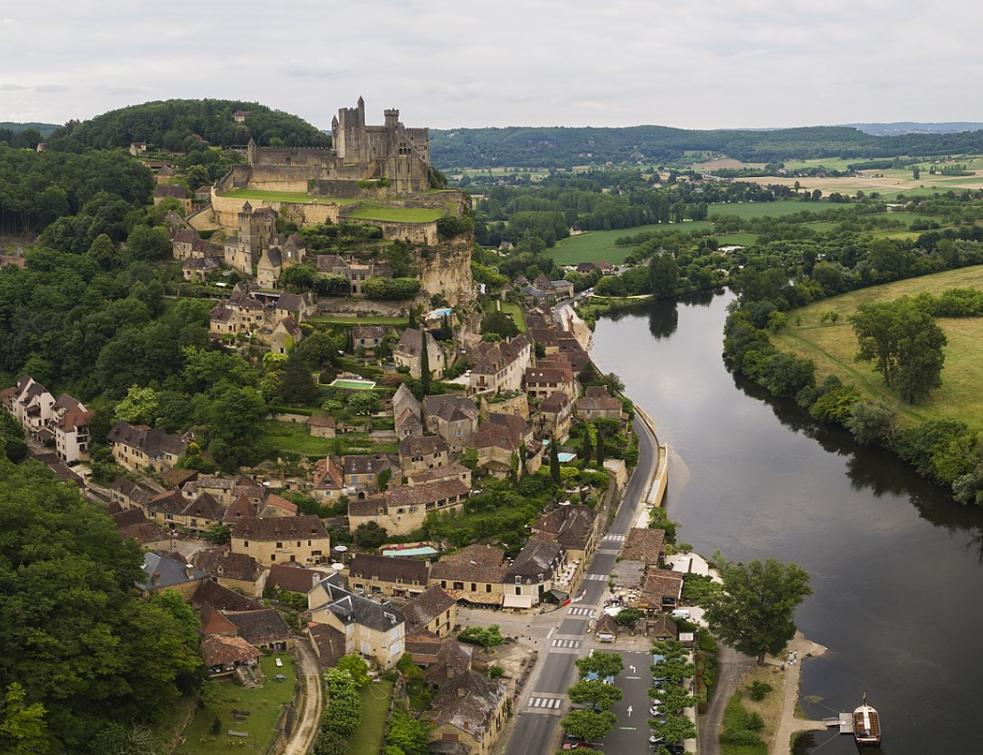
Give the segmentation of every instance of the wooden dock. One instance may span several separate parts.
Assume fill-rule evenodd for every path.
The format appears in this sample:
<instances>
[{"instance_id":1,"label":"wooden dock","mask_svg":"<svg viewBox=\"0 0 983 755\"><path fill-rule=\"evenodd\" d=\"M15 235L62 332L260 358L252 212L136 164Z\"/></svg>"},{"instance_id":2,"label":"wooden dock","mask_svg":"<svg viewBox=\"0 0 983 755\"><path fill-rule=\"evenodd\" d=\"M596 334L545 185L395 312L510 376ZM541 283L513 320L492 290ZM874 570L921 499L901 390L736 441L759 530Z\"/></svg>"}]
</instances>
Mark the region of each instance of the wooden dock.
<instances>
[{"instance_id":1,"label":"wooden dock","mask_svg":"<svg viewBox=\"0 0 983 755\"><path fill-rule=\"evenodd\" d=\"M835 717L829 717L822 720L828 729L833 728L837 728L840 734L852 735L854 732L852 716L850 713L840 713Z\"/></svg>"}]
</instances>

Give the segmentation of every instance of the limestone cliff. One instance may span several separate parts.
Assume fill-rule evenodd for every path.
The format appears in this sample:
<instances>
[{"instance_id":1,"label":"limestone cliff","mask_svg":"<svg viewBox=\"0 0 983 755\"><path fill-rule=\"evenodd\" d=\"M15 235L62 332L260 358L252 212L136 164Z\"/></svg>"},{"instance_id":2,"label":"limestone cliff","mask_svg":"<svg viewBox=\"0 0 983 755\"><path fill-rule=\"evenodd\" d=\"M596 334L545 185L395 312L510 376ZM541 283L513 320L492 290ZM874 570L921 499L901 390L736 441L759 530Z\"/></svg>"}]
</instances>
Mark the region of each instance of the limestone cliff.
<instances>
[{"instance_id":1,"label":"limestone cliff","mask_svg":"<svg viewBox=\"0 0 983 755\"><path fill-rule=\"evenodd\" d=\"M472 234L465 234L452 240L419 250L419 266L422 289L431 295L439 293L445 297L451 306L468 306L476 300L476 292L471 269L471 250L473 239Z\"/></svg>"}]
</instances>

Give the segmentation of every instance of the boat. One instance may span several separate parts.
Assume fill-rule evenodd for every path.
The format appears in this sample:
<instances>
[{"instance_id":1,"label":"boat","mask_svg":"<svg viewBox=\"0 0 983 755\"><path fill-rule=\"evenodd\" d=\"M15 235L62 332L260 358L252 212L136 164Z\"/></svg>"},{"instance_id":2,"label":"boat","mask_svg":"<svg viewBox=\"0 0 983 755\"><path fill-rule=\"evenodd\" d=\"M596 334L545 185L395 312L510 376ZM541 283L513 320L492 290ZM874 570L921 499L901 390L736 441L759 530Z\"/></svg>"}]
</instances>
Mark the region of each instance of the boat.
<instances>
[{"instance_id":1,"label":"boat","mask_svg":"<svg viewBox=\"0 0 983 755\"><path fill-rule=\"evenodd\" d=\"M864 692L862 705L856 708L853 713L853 728L855 741L858 747L877 746L881 744L881 727L879 715L876 709L867 703L867 694Z\"/></svg>"}]
</instances>

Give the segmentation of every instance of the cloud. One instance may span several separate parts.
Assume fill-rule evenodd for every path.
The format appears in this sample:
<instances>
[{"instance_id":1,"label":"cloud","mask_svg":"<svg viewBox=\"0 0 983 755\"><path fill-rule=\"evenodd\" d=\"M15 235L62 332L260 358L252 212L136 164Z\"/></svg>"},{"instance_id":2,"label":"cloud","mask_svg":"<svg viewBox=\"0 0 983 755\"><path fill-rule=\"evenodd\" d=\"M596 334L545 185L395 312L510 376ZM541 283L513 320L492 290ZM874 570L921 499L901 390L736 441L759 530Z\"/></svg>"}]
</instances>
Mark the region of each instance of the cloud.
<instances>
[{"instance_id":1,"label":"cloud","mask_svg":"<svg viewBox=\"0 0 983 755\"><path fill-rule=\"evenodd\" d=\"M239 0L233 9L178 0L157 7L125 0L36 0L31 14L18 17L16 28L4 33L13 19L1 18L3 75L16 84L0 84L0 121L22 113L51 122L92 115L139 101L177 97L223 97L263 102L327 127L335 110L364 95L373 122L381 122L382 108L397 105L407 124L440 127L495 125L624 125L652 123L689 127L809 125L874 120L983 120L983 101L965 95L983 85L983 57L978 54L978 29L983 27L983 3L923 3L912 0L832 0L808 5L780 0L604 0L505 0L479 4L448 0L378 0L353 4L339 0L295 0L273 15L266 0Z\"/></svg>"}]
</instances>

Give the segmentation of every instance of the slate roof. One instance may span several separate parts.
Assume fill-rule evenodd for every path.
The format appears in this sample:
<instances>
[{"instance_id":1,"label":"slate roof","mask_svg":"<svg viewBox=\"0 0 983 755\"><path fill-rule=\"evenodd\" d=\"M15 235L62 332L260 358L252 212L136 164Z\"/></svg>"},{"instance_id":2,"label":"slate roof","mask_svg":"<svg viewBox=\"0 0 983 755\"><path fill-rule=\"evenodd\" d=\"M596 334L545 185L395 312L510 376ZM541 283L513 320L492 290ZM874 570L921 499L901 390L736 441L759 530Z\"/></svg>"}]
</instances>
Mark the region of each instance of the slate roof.
<instances>
[{"instance_id":1,"label":"slate roof","mask_svg":"<svg viewBox=\"0 0 983 755\"><path fill-rule=\"evenodd\" d=\"M143 571L145 576L143 580L137 583L137 586L144 590L161 589L203 579L206 575L196 567L192 567L189 575L185 563L162 553L149 551L144 554Z\"/></svg>"},{"instance_id":2,"label":"slate roof","mask_svg":"<svg viewBox=\"0 0 983 755\"><path fill-rule=\"evenodd\" d=\"M298 313L304 309L304 301L302 295L286 292L281 294L276 303L276 308Z\"/></svg>"},{"instance_id":3,"label":"slate roof","mask_svg":"<svg viewBox=\"0 0 983 755\"><path fill-rule=\"evenodd\" d=\"M233 611L245 611L262 609L262 605L255 601L223 586L214 581L206 580L200 584L192 596L191 603L197 608L209 606L215 609Z\"/></svg>"},{"instance_id":4,"label":"slate roof","mask_svg":"<svg viewBox=\"0 0 983 755\"><path fill-rule=\"evenodd\" d=\"M584 550L593 534L596 514L592 508L582 504L566 506L560 506L541 516L533 526L533 532L547 536L567 549Z\"/></svg>"},{"instance_id":5,"label":"slate roof","mask_svg":"<svg viewBox=\"0 0 983 755\"><path fill-rule=\"evenodd\" d=\"M427 624L456 604L456 600L440 587L436 585L432 585L420 595L412 599L404 606L403 611L406 622L406 631L410 633L425 628Z\"/></svg>"},{"instance_id":6,"label":"slate roof","mask_svg":"<svg viewBox=\"0 0 983 755\"><path fill-rule=\"evenodd\" d=\"M442 558L431 566L430 580L435 580L488 582L493 583L502 582L506 570L503 550L489 545L473 544Z\"/></svg>"},{"instance_id":7,"label":"slate roof","mask_svg":"<svg viewBox=\"0 0 983 755\"><path fill-rule=\"evenodd\" d=\"M264 542L274 541L319 538L325 538L329 536L323 523L317 516L309 515L264 518L260 517L242 517L231 524L231 537Z\"/></svg>"},{"instance_id":8,"label":"slate roof","mask_svg":"<svg viewBox=\"0 0 983 755\"><path fill-rule=\"evenodd\" d=\"M159 456L163 452L181 456L185 451L187 445L178 437L146 426L134 425L124 422L118 422L110 431L107 436L107 440L111 443L119 443L142 450L151 457Z\"/></svg>"},{"instance_id":9,"label":"slate roof","mask_svg":"<svg viewBox=\"0 0 983 755\"><path fill-rule=\"evenodd\" d=\"M424 397L422 408L423 414L428 417L439 417L446 421L455 421L461 419L467 419L477 421L479 414L478 406L472 399L463 396L449 395L436 395Z\"/></svg>"},{"instance_id":10,"label":"slate roof","mask_svg":"<svg viewBox=\"0 0 983 755\"><path fill-rule=\"evenodd\" d=\"M312 622L307 626L316 647L320 668L325 669L333 667L346 653L345 635L331 626Z\"/></svg>"},{"instance_id":11,"label":"slate roof","mask_svg":"<svg viewBox=\"0 0 983 755\"><path fill-rule=\"evenodd\" d=\"M481 673L469 670L444 682L433 701L434 715L433 720L436 727L448 724L466 732L471 736L481 741L502 699L507 693L506 685L500 680L492 679Z\"/></svg>"},{"instance_id":12,"label":"slate roof","mask_svg":"<svg viewBox=\"0 0 983 755\"><path fill-rule=\"evenodd\" d=\"M553 391L547 398L542 400L539 407L542 412L546 413L557 414L563 410L570 402L569 398L564 391Z\"/></svg>"},{"instance_id":13,"label":"slate roof","mask_svg":"<svg viewBox=\"0 0 983 755\"><path fill-rule=\"evenodd\" d=\"M439 685L443 679L451 679L470 670L474 650L473 646L464 644L454 640L445 640L438 650L433 664L425 670L424 675L428 682L433 685Z\"/></svg>"},{"instance_id":14,"label":"slate roof","mask_svg":"<svg viewBox=\"0 0 983 755\"><path fill-rule=\"evenodd\" d=\"M432 435L428 436L407 436L400 440L399 447L400 457L419 456L428 456L440 453L446 454L448 450L448 446L445 440L439 436Z\"/></svg>"},{"instance_id":15,"label":"slate roof","mask_svg":"<svg viewBox=\"0 0 983 755\"><path fill-rule=\"evenodd\" d=\"M285 641L291 637L292 633L289 627L280 615L274 608L240 612L236 611L223 611L223 616L236 626L239 635L254 645L261 645Z\"/></svg>"},{"instance_id":16,"label":"slate roof","mask_svg":"<svg viewBox=\"0 0 983 755\"><path fill-rule=\"evenodd\" d=\"M526 544L506 571L506 581L510 582L516 577L532 580L538 580L540 574L544 579L549 579L552 575L555 566L561 558L563 553L562 547L557 543L535 537L532 537Z\"/></svg>"},{"instance_id":17,"label":"slate roof","mask_svg":"<svg viewBox=\"0 0 983 755\"><path fill-rule=\"evenodd\" d=\"M381 454L363 454L361 455L346 455L342 457L342 464L345 475L360 474L376 474L392 466L392 463L388 456Z\"/></svg>"},{"instance_id":18,"label":"slate roof","mask_svg":"<svg viewBox=\"0 0 983 755\"><path fill-rule=\"evenodd\" d=\"M318 571L284 564L271 565L267 578L266 585L270 587L278 587L282 590L305 594L324 578L324 574Z\"/></svg>"},{"instance_id":19,"label":"slate roof","mask_svg":"<svg viewBox=\"0 0 983 755\"><path fill-rule=\"evenodd\" d=\"M387 631L404 622L402 612L395 606L389 602L380 603L353 593L335 584L331 579L327 578L320 583L328 593L328 601L322 606L315 606L311 609L325 607L339 618L342 623L347 624L356 623L380 631Z\"/></svg>"},{"instance_id":20,"label":"slate roof","mask_svg":"<svg viewBox=\"0 0 983 755\"><path fill-rule=\"evenodd\" d=\"M425 562L407 558L391 557L359 554L354 557L349 565L349 578L358 578L379 580L389 582L395 582L399 580L406 584L416 583L420 585L426 585L429 569Z\"/></svg>"}]
</instances>

